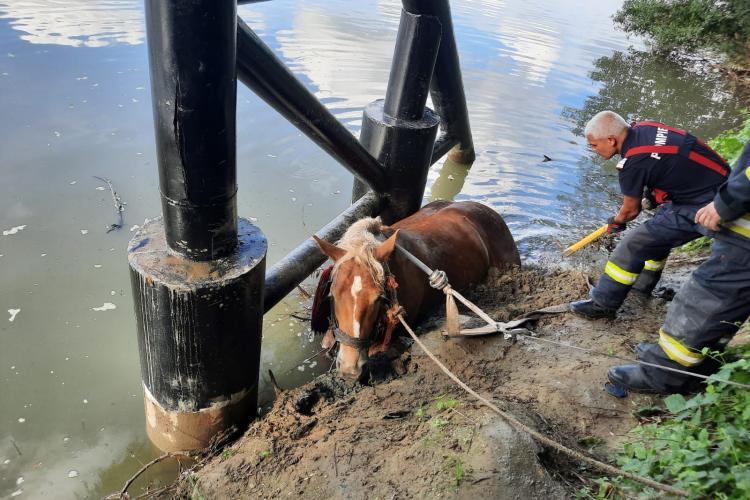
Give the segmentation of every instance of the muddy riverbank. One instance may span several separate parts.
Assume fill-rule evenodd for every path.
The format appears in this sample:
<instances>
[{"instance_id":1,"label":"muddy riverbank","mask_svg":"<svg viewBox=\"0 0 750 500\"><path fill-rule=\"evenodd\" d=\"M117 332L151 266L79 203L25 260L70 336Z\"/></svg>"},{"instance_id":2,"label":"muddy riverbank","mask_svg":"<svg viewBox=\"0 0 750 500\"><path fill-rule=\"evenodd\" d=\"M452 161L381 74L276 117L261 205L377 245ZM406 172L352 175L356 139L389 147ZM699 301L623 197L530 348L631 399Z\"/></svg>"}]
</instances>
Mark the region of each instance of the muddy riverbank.
<instances>
[{"instance_id":1,"label":"muddy riverbank","mask_svg":"<svg viewBox=\"0 0 750 500\"><path fill-rule=\"evenodd\" d=\"M241 438L194 472L184 474L175 486L180 496L198 498L427 498L565 498L585 484L596 472L540 445L512 428L452 383L416 345L402 356L405 374L367 385L352 384L327 374L302 387L282 392L267 415L252 424ZM657 398L635 395L616 400L602 389L606 372L615 360L525 339L514 343L499 336L445 341L441 336L442 318L421 327L423 341L462 380L531 427L567 445L605 460L637 422L636 410L656 404ZM634 344L653 337L663 319L667 302L657 298L645 299L631 296L616 321L588 321L566 314L541 320L534 329L539 336L630 358ZM505 320L535 309L587 296L590 277L579 270L527 267L488 281L470 296L495 319ZM697 262L695 257L672 258L663 281L676 287Z\"/></svg>"}]
</instances>

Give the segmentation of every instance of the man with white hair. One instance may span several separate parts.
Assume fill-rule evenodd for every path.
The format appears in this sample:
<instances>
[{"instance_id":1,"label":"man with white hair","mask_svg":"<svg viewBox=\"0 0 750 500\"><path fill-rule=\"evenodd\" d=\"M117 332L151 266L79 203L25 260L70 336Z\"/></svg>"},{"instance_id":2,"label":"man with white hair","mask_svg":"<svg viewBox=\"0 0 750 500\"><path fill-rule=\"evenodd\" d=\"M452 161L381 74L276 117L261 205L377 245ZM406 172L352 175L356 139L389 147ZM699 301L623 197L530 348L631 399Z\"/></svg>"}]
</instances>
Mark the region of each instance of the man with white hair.
<instances>
[{"instance_id":1,"label":"man with white hair","mask_svg":"<svg viewBox=\"0 0 750 500\"><path fill-rule=\"evenodd\" d=\"M647 192L655 203L661 205L653 218L628 232L612 253L596 286L591 292L591 299L570 303L571 311L589 319L614 318L631 288L648 295L657 284L671 249L707 234L707 230L694 221L699 209L713 200L720 185L726 181L730 168L724 159L704 143L685 131L656 122L646 121L629 126L621 116L612 111L601 111L586 124L585 135L592 150L607 160L621 154L621 159L617 166L623 202L619 212L608 220L608 233L624 231L627 223L637 217L641 210L643 193Z\"/></svg>"}]
</instances>

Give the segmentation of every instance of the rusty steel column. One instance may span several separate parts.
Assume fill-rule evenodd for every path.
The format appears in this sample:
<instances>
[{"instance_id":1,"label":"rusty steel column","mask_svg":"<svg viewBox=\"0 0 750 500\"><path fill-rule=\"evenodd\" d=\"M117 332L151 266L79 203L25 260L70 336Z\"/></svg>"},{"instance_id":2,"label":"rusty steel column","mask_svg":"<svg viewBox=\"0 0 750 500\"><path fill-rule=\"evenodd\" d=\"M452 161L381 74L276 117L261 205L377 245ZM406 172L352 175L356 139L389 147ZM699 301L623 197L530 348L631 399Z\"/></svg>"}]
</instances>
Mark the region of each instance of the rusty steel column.
<instances>
[{"instance_id":1,"label":"rusty steel column","mask_svg":"<svg viewBox=\"0 0 750 500\"><path fill-rule=\"evenodd\" d=\"M263 291L267 242L261 231L246 220L236 218L236 3L232 0L145 0L154 119L163 217L147 222L131 240L128 251L137 326L148 435L157 446L166 451L188 450L204 448L214 435L234 425L242 429L256 415L263 306Z\"/></svg>"}]
</instances>

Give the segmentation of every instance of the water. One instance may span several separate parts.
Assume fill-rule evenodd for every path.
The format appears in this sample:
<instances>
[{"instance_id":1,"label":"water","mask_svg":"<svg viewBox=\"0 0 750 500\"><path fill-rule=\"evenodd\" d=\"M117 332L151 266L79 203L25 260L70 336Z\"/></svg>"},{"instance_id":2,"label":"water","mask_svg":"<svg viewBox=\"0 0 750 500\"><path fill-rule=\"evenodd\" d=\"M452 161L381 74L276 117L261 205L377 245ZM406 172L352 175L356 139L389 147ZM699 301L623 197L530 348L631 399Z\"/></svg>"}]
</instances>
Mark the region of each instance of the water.
<instances>
[{"instance_id":1,"label":"water","mask_svg":"<svg viewBox=\"0 0 750 500\"><path fill-rule=\"evenodd\" d=\"M158 454L145 437L137 348L125 248L135 226L160 213L142 5L136 0L0 0L0 230L10 233L0 240L0 497L98 497L120 489L127 478ZM748 104L712 73L690 73L668 60L646 53L640 40L628 40L610 24L619 1L468 0L453 3L454 20L477 155L472 170L441 161L430 171L426 200L447 198L479 200L504 214L527 260L554 258L560 245L568 244L612 214L618 205L614 167L594 161L579 133L586 119L601 109L612 108L636 118L659 119L707 138L739 122L738 109ZM398 1L278 0L239 8L244 19L353 133L358 133L363 105L384 95L400 10ZM245 88L240 87L238 102L239 214L257 221L269 238L269 266L347 206L352 179L346 172ZM272 368L282 386L294 385L329 366L321 357L299 364L318 350L306 337L305 324L288 314L308 315L295 292L265 318L262 374ZM127 206L123 230L105 232L116 219L109 189L93 176L109 178ZM166 463L132 487L136 493L148 482L176 474L177 463Z\"/></svg>"}]
</instances>

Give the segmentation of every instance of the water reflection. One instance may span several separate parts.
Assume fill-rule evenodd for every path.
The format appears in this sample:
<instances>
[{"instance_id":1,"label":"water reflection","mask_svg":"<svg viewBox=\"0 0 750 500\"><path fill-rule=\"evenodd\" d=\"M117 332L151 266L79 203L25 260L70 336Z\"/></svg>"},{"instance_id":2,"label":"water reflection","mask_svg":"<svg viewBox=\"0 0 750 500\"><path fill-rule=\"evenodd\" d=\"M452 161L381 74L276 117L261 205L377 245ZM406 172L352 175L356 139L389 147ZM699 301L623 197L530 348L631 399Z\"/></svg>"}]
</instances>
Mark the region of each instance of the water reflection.
<instances>
[{"instance_id":1,"label":"water reflection","mask_svg":"<svg viewBox=\"0 0 750 500\"><path fill-rule=\"evenodd\" d=\"M741 122L739 113L744 101L733 98L734 90L722 75L700 68L689 70L667 56L631 49L625 51L616 51L612 55L599 58L594 64L595 68L590 74L593 81L601 82L602 86L598 93L587 97L581 107L566 107L562 113L575 124L574 133L581 134L587 120L600 110L611 109L632 120L654 119L677 127L683 127L700 136L710 138L725 129L726 125Z\"/></svg>"},{"instance_id":2,"label":"water reflection","mask_svg":"<svg viewBox=\"0 0 750 500\"><path fill-rule=\"evenodd\" d=\"M454 200L457 194L461 192L466 178L470 170L470 166L460 164L446 158L441 168L438 176L432 184L426 195L430 201L443 200Z\"/></svg>"},{"instance_id":3,"label":"water reflection","mask_svg":"<svg viewBox=\"0 0 750 500\"><path fill-rule=\"evenodd\" d=\"M145 39L144 18L140 0L7 0L0 2L0 19L4 18L11 19L10 25L16 30L22 33L18 38L33 44L50 44L77 47L101 47L117 43L123 43L133 45L143 43Z\"/></svg>"}]
</instances>

